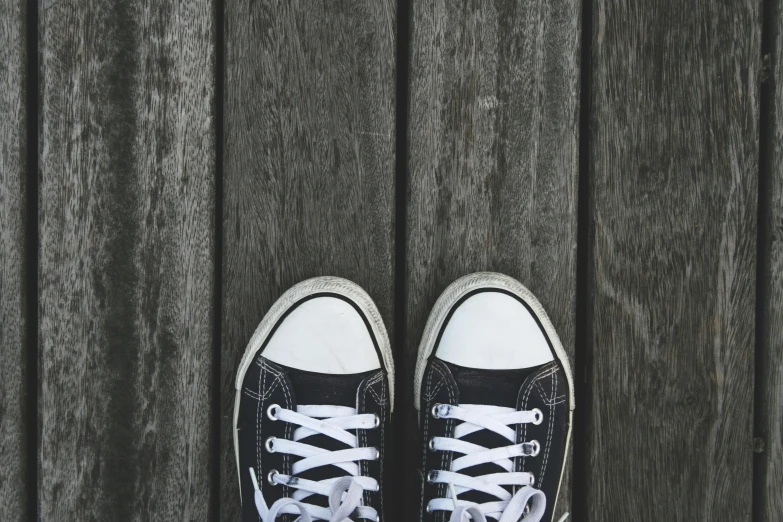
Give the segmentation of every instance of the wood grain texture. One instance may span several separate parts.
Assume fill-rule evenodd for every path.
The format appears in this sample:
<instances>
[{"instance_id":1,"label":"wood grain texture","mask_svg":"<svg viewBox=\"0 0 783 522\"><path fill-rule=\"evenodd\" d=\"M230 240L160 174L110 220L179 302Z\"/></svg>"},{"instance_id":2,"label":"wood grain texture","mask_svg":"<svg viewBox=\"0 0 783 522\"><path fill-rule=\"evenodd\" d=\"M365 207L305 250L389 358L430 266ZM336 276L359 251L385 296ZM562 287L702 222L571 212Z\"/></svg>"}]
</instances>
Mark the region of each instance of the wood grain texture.
<instances>
[{"instance_id":1,"label":"wood grain texture","mask_svg":"<svg viewBox=\"0 0 783 522\"><path fill-rule=\"evenodd\" d=\"M693 2L662 0L632 3L613 0L593 4L590 136L590 174L593 229L592 272L592 410L590 419L587 492L589 520L751 520L755 279L761 2Z\"/></svg>"},{"instance_id":2,"label":"wood grain texture","mask_svg":"<svg viewBox=\"0 0 783 522\"><path fill-rule=\"evenodd\" d=\"M771 133L767 138L769 160L766 169L766 190L760 194L768 210L763 228L767 234L759 239L764 242L768 258L764 260L758 259L764 271L761 276L759 291L763 300L762 309L757 312L763 314L762 329L757 332L761 353L757 354L762 371L758 376L762 399L760 404L756 404L761 420L762 437L765 444L764 452L760 456L763 461L761 483L754 484L760 495L760 522L771 522L783 519L783 52L783 13L779 2L774 2L775 53L771 56L771 75L767 80L772 84L773 108L771 114L762 115L771 124L766 130Z\"/></svg>"},{"instance_id":3,"label":"wood grain texture","mask_svg":"<svg viewBox=\"0 0 783 522\"><path fill-rule=\"evenodd\" d=\"M291 285L312 276L333 275L351 279L365 288L378 305L388 331L392 332L394 245L394 141L396 4L390 0L367 2L360 0L308 3L237 1L226 4L225 118L223 304L222 346L221 519L239 520L240 506L233 447L232 421L236 367L251 335L270 305Z\"/></svg>"},{"instance_id":4,"label":"wood grain texture","mask_svg":"<svg viewBox=\"0 0 783 522\"><path fill-rule=\"evenodd\" d=\"M548 312L572 360L574 354L579 92L580 2L573 0L463 3L437 2L413 2L410 82L408 226L407 241L406 381L399 381L403 404L412 405L412 372L424 324L437 297L456 278L475 271L488 270L505 273L518 279L535 293ZM408 482L415 488L416 430L409 430L410 436L403 442L410 460ZM558 513L570 510L570 478L566 478L560 497ZM405 421L412 427L418 425L410 408ZM404 520L414 520L418 513L411 512ZM418 493L410 490L408 498L418 498Z\"/></svg>"},{"instance_id":5,"label":"wood grain texture","mask_svg":"<svg viewBox=\"0 0 783 522\"><path fill-rule=\"evenodd\" d=\"M25 517L27 496L26 485L26 396L25 309L24 224L26 157L25 66L26 62L25 39L25 3L21 0L0 0L0 520L21 520Z\"/></svg>"},{"instance_id":6,"label":"wood grain texture","mask_svg":"<svg viewBox=\"0 0 783 522\"><path fill-rule=\"evenodd\" d=\"M41 103L40 154L40 400L40 515L42 520L207 520L210 500L211 362L213 357L214 239L214 35L212 3L207 0L180 0L173 2L91 0L82 2L43 2L40 9Z\"/></svg>"}]
</instances>

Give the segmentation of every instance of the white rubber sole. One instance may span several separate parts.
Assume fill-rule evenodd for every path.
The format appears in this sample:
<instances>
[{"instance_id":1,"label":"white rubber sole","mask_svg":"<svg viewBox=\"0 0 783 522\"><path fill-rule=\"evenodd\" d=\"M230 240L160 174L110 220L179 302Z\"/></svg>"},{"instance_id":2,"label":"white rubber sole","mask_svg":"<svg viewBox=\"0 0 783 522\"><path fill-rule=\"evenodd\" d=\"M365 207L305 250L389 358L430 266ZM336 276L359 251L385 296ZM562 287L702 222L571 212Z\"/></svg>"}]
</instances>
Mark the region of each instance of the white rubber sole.
<instances>
[{"instance_id":1,"label":"white rubber sole","mask_svg":"<svg viewBox=\"0 0 783 522\"><path fill-rule=\"evenodd\" d=\"M246 372L256 355L279 320L292 306L308 296L323 293L336 294L347 298L359 307L369 323L381 353L382 363L388 373L390 397L390 409L394 412L394 367L392 350L386 329L379 311L369 295L357 284L339 277L323 276L302 281L289 289L275 302L259 324L249 342L240 363L235 382L236 389L233 420L233 437L238 476L240 472L237 424L242 385Z\"/></svg>"},{"instance_id":2,"label":"white rubber sole","mask_svg":"<svg viewBox=\"0 0 783 522\"><path fill-rule=\"evenodd\" d=\"M421 385L427 364L444 323L454 305L467 294L478 289L499 289L512 293L524 301L538 318L554 348L555 355L565 372L569 391L569 420L564 459L554 505L556 506L566 465L573 423L573 412L575 405L572 371L568 357L550 320L543 307L531 292L517 280L503 274L488 272L478 272L462 277L450 285L441 295L436 302L427 321L420 343L414 377L414 398L416 411L420 411L420 401Z\"/></svg>"}]
</instances>

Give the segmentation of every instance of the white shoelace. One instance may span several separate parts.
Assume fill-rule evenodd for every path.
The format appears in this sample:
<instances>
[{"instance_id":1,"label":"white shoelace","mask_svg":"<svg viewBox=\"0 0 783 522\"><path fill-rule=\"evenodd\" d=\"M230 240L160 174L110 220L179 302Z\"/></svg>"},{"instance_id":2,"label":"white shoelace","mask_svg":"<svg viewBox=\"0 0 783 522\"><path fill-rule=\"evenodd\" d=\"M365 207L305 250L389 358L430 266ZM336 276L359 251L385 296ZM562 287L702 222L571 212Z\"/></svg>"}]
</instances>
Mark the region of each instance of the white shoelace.
<instances>
[{"instance_id":1,"label":"white shoelace","mask_svg":"<svg viewBox=\"0 0 783 522\"><path fill-rule=\"evenodd\" d=\"M450 451L464 455L452 461L450 470L431 471L426 478L428 482L448 484L452 498L435 498L427 504L427 511L443 510L452 512L449 522L462 522L469 520L476 522L487 522L487 516L502 522L540 522L546 509L546 496L542 491L532 487L536 478L529 472L515 472L513 458L520 457L535 457L540 452L540 445L536 440L516 444L516 430L510 427L520 424L540 424L543 420L543 413L539 410L523 411L497 406L464 404L459 406L436 404L431 413L437 418L463 421L455 428L453 438L435 437L430 440L430 449L434 451ZM491 449L462 440L465 436L485 429L495 432L509 441L512 445ZM463 469L492 462L506 471L473 477L459 473ZM498 498L500 500L481 504L458 500L457 495L469 491L480 491ZM513 495L502 486L520 487ZM563 522L567 517L566 513L559 521Z\"/></svg>"},{"instance_id":2,"label":"white shoelace","mask_svg":"<svg viewBox=\"0 0 783 522\"><path fill-rule=\"evenodd\" d=\"M358 519L378 520L376 509L362 505L363 491L378 491L378 482L373 478L360 475L359 461L379 459L379 453L376 448L358 448L358 436L346 430L375 429L381 422L375 414L357 414L356 409L342 406L316 405L298 406L296 411L284 409L277 405L272 405L266 410L270 419L294 424L299 426L293 433L292 440L270 437L265 444L267 451L304 457L292 465L291 475L285 475L273 469L266 475L269 485L285 485L296 489L291 498L281 498L270 507L266 504L258 484L258 478L253 468L249 469L254 487L256 508L263 522L274 522L278 516L286 514L300 515L299 521L325 520L332 522L354 522L347 517L354 513ZM327 465L337 466L346 472L347 476L318 481L307 480L296 476L308 470ZM299 441L317 434L326 435L347 445L350 449L332 451L307 444ZM312 495L323 495L329 498L329 508L301 502Z\"/></svg>"}]
</instances>

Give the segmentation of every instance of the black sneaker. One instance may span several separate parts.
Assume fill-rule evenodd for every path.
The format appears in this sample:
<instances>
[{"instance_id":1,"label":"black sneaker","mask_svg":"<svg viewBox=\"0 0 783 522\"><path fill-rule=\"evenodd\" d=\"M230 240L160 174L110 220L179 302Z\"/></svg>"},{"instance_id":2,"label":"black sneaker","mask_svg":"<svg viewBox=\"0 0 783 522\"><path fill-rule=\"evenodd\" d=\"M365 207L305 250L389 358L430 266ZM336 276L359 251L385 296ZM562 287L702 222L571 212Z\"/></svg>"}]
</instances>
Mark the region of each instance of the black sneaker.
<instances>
[{"instance_id":1,"label":"black sneaker","mask_svg":"<svg viewBox=\"0 0 783 522\"><path fill-rule=\"evenodd\" d=\"M542 306L526 288L510 277L492 273L476 273L460 279L447 288L438 300L427 322L419 349L414 384L422 438L422 494L419 520L423 522L472 521L529 522L552 521L566 457L574 402L570 366L560 341Z\"/></svg>"},{"instance_id":2,"label":"black sneaker","mask_svg":"<svg viewBox=\"0 0 783 522\"><path fill-rule=\"evenodd\" d=\"M389 422L393 405L393 368L391 348L380 314L369 296L356 283L333 277L322 277L305 281L291 288L273 305L256 330L241 361L237 375L234 417L234 442L241 492L243 520L247 522L301 521L322 520L342 522L346 518L357 521L380 521L384 508L384 478L385 438L390 432Z\"/></svg>"}]
</instances>

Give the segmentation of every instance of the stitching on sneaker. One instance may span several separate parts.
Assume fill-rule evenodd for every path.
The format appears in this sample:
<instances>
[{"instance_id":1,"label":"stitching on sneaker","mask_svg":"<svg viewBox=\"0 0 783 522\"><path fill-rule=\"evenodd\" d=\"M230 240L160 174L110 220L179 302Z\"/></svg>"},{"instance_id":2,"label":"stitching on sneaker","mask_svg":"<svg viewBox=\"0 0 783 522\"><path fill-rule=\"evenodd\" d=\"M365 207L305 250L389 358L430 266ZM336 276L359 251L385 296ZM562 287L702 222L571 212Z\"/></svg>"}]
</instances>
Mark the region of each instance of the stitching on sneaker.
<instances>
[{"instance_id":1,"label":"stitching on sneaker","mask_svg":"<svg viewBox=\"0 0 783 522\"><path fill-rule=\"evenodd\" d=\"M366 410L366 399L368 392L375 397L376 396L371 389L371 386L382 380L383 376L382 372L379 373L369 378L369 381L363 381L360 387L357 391L359 411L362 412ZM359 447L368 447L367 438L368 438L366 429L358 432ZM359 464L360 470L362 475L367 476L369 475L369 463L365 461L360 461ZM370 504L369 492L365 491L362 495L363 500L365 504ZM382 452L382 448L378 450Z\"/></svg>"},{"instance_id":2,"label":"stitching on sneaker","mask_svg":"<svg viewBox=\"0 0 783 522\"><path fill-rule=\"evenodd\" d=\"M541 374L537 375L531 383L525 393L522 406L527 409L529 397L535 386L538 381L548 376L557 371L557 366L552 367L541 370ZM523 430L522 439L526 441L527 439L527 429L528 425L527 423L523 425ZM525 471L526 457L520 457L521 463L521 471Z\"/></svg>"},{"instance_id":3,"label":"stitching on sneaker","mask_svg":"<svg viewBox=\"0 0 783 522\"><path fill-rule=\"evenodd\" d=\"M450 403L456 405L458 400L456 398L457 394L452 384L451 380L448 379L446 373L451 377L451 373L445 365L437 365L433 364L433 368L437 369L440 375L449 396ZM453 452L449 451L442 451L441 470L450 470L453 460ZM446 419L446 435L453 435L454 426L457 422L453 419ZM440 484L438 487L438 497L445 497L447 492L447 484ZM435 518L445 520L446 512L440 512L435 515Z\"/></svg>"},{"instance_id":4,"label":"stitching on sneaker","mask_svg":"<svg viewBox=\"0 0 783 522\"><path fill-rule=\"evenodd\" d=\"M383 380L383 373L381 372L374 377L372 381L367 384L367 389L375 399L378 405L382 406L385 401L385 397L381 398L378 393L373 390L372 386ZM382 388L383 391L383 385Z\"/></svg>"},{"instance_id":5,"label":"stitching on sneaker","mask_svg":"<svg viewBox=\"0 0 783 522\"><path fill-rule=\"evenodd\" d=\"M273 390L274 390L279 384L283 391L286 403L286 409L292 409L293 403L291 392L287 385L283 384L284 377L283 372L274 369L261 359L263 367L269 370L269 372L275 375L275 381L270 385L270 389L266 398L270 397ZM283 454L283 463L284 473L289 474L291 470L290 457L288 454ZM290 423L286 423L285 432L285 438L290 440L293 427ZM283 485L285 495L289 496L289 488L287 485Z\"/></svg>"},{"instance_id":6,"label":"stitching on sneaker","mask_svg":"<svg viewBox=\"0 0 783 522\"><path fill-rule=\"evenodd\" d=\"M266 371L263 364L260 365L259 384L259 395L261 398L257 404L257 417L256 421L257 425L256 434L256 464L258 471L258 475L263 476L263 470L261 464L261 437L263 422L262 404L265 402L263 398L266 376ZM259 516L259 522L260 520L260 514Z\"/></svg>"},{"instance_id":7,"label":"stitching on sneaker","mask_svg":"<svg viewBox=\"0 0 783 522\"><path fill-rule=\"evenodd\" d=\"M246 396L254 400L260 400L261 398L258 394L247 388L243 388L242 393Z\"/></svg>"},{"instance_id":8,"label":"stitching on sneaker","mask_svg":"<svg viewBox=\"0 0 783 522\"><path fill-rule=\"evenodd\" d=\"M540 480L543 481L546 471L549 453L551 446L554 422L554 405L550 403L549 408L550 413L547 439L544 458ZM553 372L552 375L553 382L551 395L554 396L557 389L557 372Z\"/></svg>"},{"instance_id":9,"label":"stitching on sneaker","mask_svg":"<svg viewBox=\"0 0 783 522\"><path fill-rule=\"evenodd\" d=\"M384 484L383 479L384 475L383 471L383 467L385 451L385 412L386 402L384 399L383 403L379 403L381 410L381 441L379 450L380 452L380 474L379 478L381 483L379 488L380 498L380 508L381 515L385 517L386 514L384 510L383 494ZM385 396L385 392L386 388L385 383L385 379L381 379L381 395Z\"/></svg>"},{"instance_id":10,"label":"stitching on sneaker","mask_svg":"<svg viewBox=\"0 0 783 522\"><path fill-rule=\"evenodd\" d=\"M420 509L419 521L423 519L426 481L426 468L428 439L428 428L429 414L428 412L432 398L430 397L426 403L426 409L419 413L424 415L423 447L421 468L422 478ZM431 367L427 377L427 383L424 390L430 389L433 372L434 374L433 367Z\"/></svg>"},{"instance_id":11,"label":"stitching on sneaker","mask_svg":"<svg viewBox=\"0 0 783 522\"><path fill-rule=\"evenodd\" d=\"M431 401L437 394L441 389L445 383L445 379L442 379L441 381L437 383L434 390L429 391L425 391L425 397L427 401ZM441 375L442 377L442 372Z\"/></svg>"},{"instance_id":12,"label":"stitching on sneaker","mask_svg":"<svg viewBox=\"0 0 783 522\"><path fill-rule=\"evenodd\" d=\"M366 399L369 388L369 384L366 380L361 383L359 393L359 398L357 414L366 411ZM366 440L366 434L364 430L357 430L358 446L361 447L367 447ZM359 462L360 474L364 476L368 475L369 464L363 460ZM362 494L362 500L364 504L368 501L368 494L365 490Z\"/></svg>"}]
</instances>

